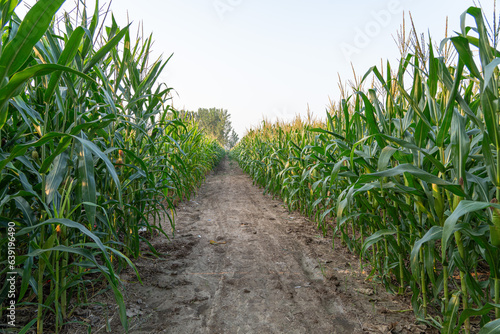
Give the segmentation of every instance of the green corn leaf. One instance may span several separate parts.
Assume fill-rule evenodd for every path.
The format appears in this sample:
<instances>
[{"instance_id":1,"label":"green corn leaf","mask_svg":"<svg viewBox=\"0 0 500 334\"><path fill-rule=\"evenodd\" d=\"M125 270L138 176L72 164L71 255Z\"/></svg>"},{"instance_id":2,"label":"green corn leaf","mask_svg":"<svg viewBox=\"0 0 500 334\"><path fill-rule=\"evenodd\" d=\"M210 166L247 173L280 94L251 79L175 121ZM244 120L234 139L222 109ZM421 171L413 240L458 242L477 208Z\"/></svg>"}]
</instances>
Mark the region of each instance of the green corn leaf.
<instances>
[{"instance_id":1,"label":"green corn leaf","mask_svg":"<svg viewBox=\"0 0 500 334\"><path fill-rule=\"evenodd\" d=\"M472 122L482 131L484 130L484 125L482 121L476 115L471 109L468 103L464 99L463 97L456 93L455 98L459 104L462 109L467 115ZM448 70L446 70L446 64L444 64L443 60L439 58L439 63L441 68L442 68L439 72L440 78L443 83L448 90L452 91L453 89L454 81L451 76Z\"/></svg>"},{"instance_id":2,"label":"green corn leaf","mask_svg":"<svg viewBox=\"0 0 500 334\"><path fill-rule=\"evenodd\" d=\"M415 177L423 181L428 183L440 185L450 191L459 196L464 197L465 195L463 191L459 185L455 185L444 180L434 175L420 169L410 164L402 164L390 169L384 171L367 174L362 175L356 183L363 184L375 180L381 177L388 177L399 176L405 173L409 173Z\"/></svg>"},{"instance_id":3,"label":"green corn leaf","mask_svg":"<svg viewBox=\"0 0 500 334\"><path fill-rule=\"evenodd\" d=\"M365 239L365 241L362 248L362 253L365 254L368 249L374 244L380 241L385 239L385 236L392 235L396 234L396 231L392 230L379 230L369 237Z\"/></svg>"},{"instance_id":4,"label":"green corn leaf","mask_svg":"<svg viewBox=\"0 0 500 334\"><path fill-rule=\"evenodd\" d=\"M480 95L481 106L484 114L484 118L489 137L495 147L500 148L500 131L497 119L498 111L497 105L493 102L497 99L493 93L488 89Z\"/></svg>"},{"instance_id":5,"label":"green corn leaf","mask_svg":"<svg viewBox=\"0 0 500 334\"><path fill-rule=\"evenodd\" d=\"M488 323L482 327L478 334L495 334L500 332L500 319L496 319Z\"/></svg>"},{"instance_id":6,"label":"green corn leaf","mask_svg":"<svg viewBox=\"0 0 500 334\"><path fill-rule=\"evenodd\" d=\"M380 102L377 97L376 93L374 89L370 89L369 92L370 100L371 100L373 104L373 108L375 109L377 116L378 119L381 124L381 125L383 132L388 133L390 132L390 130L384 114L381 108L380 107Z\"/></svg>"},{"instance_id":7,"label":"green corn leaf","mask_svg":"<svg viewBox=\"0 0 500 334\"><path fill-rule=\"evenodd\" d=\"M394 153L396 153L397 149L393 147L389 146L385 146L380 153L380 157L378 159L378 171L382 171L387 170L387 166L389 163Z\"/></svg>"},{"instance_id":8,"label":"green corn leaf","mask_svg":"<svg viewBox=\"0 0 500 334\"><path fill-rule=\"evenodd\" d=\"M419 267L419 253L422 246L423 245L428 242L440 239L442 238L443 229L439 226L432 226L422 238L416 241L412 248L410 257L410 261L412 272L416 273L420 271L418 269Z\"/></svg>"},{"instance_id":9,"label":"green corn leaf","mask_svg":"<svg viewBox=\"0 0 500 334\"><path fill-rule=\"evenodd\" d=\"M18 334L24 334L28 333L28 332L33 326L37 321L37 319L34 319L32 320L20 330Z\"/></svg>"},{"instance_id":10,"label":"green corn leaf","mask_svg":"<svg viewBox=\"0 0 500 334\"><path fill-rule=\"evenodd\" d=\"M47 178L45 188L46 200L47 206L53 201L55 195L58 191L59 187L64 179L67 171L67 166L69 157L68 154L63 152L63 153L57 156L54 161L53 166Z\"/></svg>"},{"instance_id":11,"label":"green corn leaf","mask_svg":"<svg viewBox=\"0 0 500 334\"><path fill-rule=\"evenodd\" d=\"M96 188L96 183L94 173L94 161L91 152L83 145L78 145L78 192L80 193L81 197L84 202L97 203ZM96 213L96 207L94 206L84 205L86 214L89 222L92 227L95 223Z\"/></svg>"},{"instance_id":12,"label":"green corn leaf","mask_svg":"<svg viewBox=\"0 0 500 334\"><path fill-rule=\"evenodd\" d=\"M416 144L419 147L424 148L429 140L429 133L430 129L425 123L423 120L419 120L416 127L415 132L415 136L414 136ZM429 107L427 106L424 111L424 113L429 119L430 117Z\"/></svg>"},{"instance_id":13,"label":"green corn leaf","mask_svg":"<svg viewBox=\"0 0 500 334\"><path fill-rule=\"evenodd\" d=\"M447 319L443 325L443 328L441 332L442 333L450 334L453 333L456 328L456 323L458 316L460 305L460 297L461 293L459 292L455 292L451 297L448 303L448 307L445 311L446 315L446 319Z\"/></svg>"},{"instance_id":14,"label":"green corn leaf","mask_svg":"<svg viewBox=\"0 0 500 334\"><path fill-rule=\"evenodd\" d=\"M367 119L368 127L369 127L372 134L375 135L380 133L380 130L375 116L374 109L373 105L365 94L361 92L359 92L359 94L362 98L364 103L365 109L365 115ZM382 147L382 148L386 146L382 139L381 138L377 136L375 138L380 147Z\"/></svg>"},{"instance_id":15,"label":"green corn leaf","mask_svg":"<svg viewBox=\"0 0 500 334\"><path fill-rule=\"evenodd\" d=\"M0 26L3 28L4 27L12 20L12 16L16 7L19 5L19 0L8 0L6 1L2 1L0 17L2 21L1 22Z\"/></svg>"},{"instance_id":16,"label":"green corn leaf","mask_svg":"<svg viewBox=\"0 0 500 334\"><path fill-rule=\"evenodd\" d=\"M46 32L54 16L65 0L39 0L29 11L22 22L15 36L4 48L0 57L0 79L3 83L4 78L12 76L24 64L31 54L34 46Z\"/></svg>"},{"instance_id":17,"label":"green corn leaf","mask_svg":"<svg viewBox=\"0 0 500 334\"><path fill-rule=\"evenodd\" d=\"M24 144L20 144L15 146L11 151L9 156L0 161L0 170L4 169L7 164L16 158L21 156L25 154L29 147L39 147L49 142L54 139L59 137L64 136L59 133L48 133L37 141Z\"/></svg>"},{"instance_id":18,"label":"green corn leaf","mask_svg":"<svg viewBox=\"0 0 500 334\"><path fill-rule=\"evenodd\" d=\"M115 91L117 91L125 75L126 69L128 68L128 64L131 58L130 47L131 42L130 41L130 34L128 30L127 31L124 38L124 48L123 57L120 64L120 70L116 79L115 86Z\"/></svg>"},{"instance_id":19,"label":"green corn leaf","mask_svg":"<svg viewBox=\"0 0 500 334\"><path fill-rule=\"evenodd\" d=\"M7 85L0 89L0 130L4 126L7 119L8 113L7 103L8 103L10 99L19 94L22 87L28 80L32 78L49 74L55 71L64 71L76 74L88 80L92 80L91 78L80 72L67 67L54 64L42 64L40 65L35 65L15 74L8 83Z\"/></svg>"},{"instance_id":20,"label":"green corn leaf","mask_svg":"<svg viewBox=\"0 0 500 334\"><path fill-rule=\"evenodd\" d=\"M401 86L398 82L398 85L399 91L412 107L413 111L417 113L422 121L430 128L432 128L432 125L425 115L421 110L418 105L413 99L405 90L403 86ZM408 112L407 115L409 114Z\"/></svg>"},{"instance_id":21,"label":"green corn leaf","mask_svg":"<svg viewBox=\"0 0 500 334\"><path fill-rule=\"evenodd\" d=\"M43 161L39 171L40 174L45 174L48 172L51 165L56 158L61 154L68 149L72 142L72 138L68 135L64 134L61 134L60 137L61 137L58 144L57 149L54 150L52 154Z\"/></svg>"},{"instance_id":22,"label":"green corn leaf","mask_svg":"<svg viewBox=\"0 0 500 334\"><path fill-rule=\"evenodd\" d=\"M70 38L66 44L64 49L59 58L58 64L62 66L68 66L74 59L78 51L78 47L80 44L83 37L84 37L85 31L82 27L77 27L73 32L70 37ZM50 102L50 99L54 93L58 82L62 75L62 72L55 72L51 77L49 83L45 92L45 100Z\"/></svg>"},{"instance_id":23,"label":"green corn leaf","mask_svg":"<svg viewBox=\"0 0 500 334\"><path fill-rule=\"evenodd\" d=\"M86 24L84 27L87 31L87 38L86 38L82 47L82 58L86 58L90 50L93 45L93 40L97 26L98 25L100 12L99 7L99 1L96 1L95 5L94 14L89 28L87 29ZM86 10L85 7L84 10Z\"/></svg>"},{"instance_id":24,"label":"green corn leaf","mask_svg":"<svg viewBox=\"0 0 500 334\"><path fill-rule=\"evenodd\" d=\"M465 27L465 15L469 14L474 17L476 22L477 32L479 36L479 46L478 44L479 52L479 57L481 61L481 64L484 70L490 62L494 59L492 49L489 44L489 35L484 22L483 13L481 9L476 7L469 7L467 11L463 14L461 18L462 32L465 32L464 25Z\"/></svg>"},{"instance_id":25,"label":"green corn leaf","mask_svg":"<svg viewBox=\"0 0 500 334\"><path fill-rule=\"evenodd\" d=\"M459 219L466 214L476 211L485 209L491 206L498 206L490 203L462 200L457 207L453 212L446 220L443 227L442 244L442 257L445 258L446 251L451 235L456 231L455 227Z\"/></svg>"},{"instance_id":26,"label":"green corn leaf","mask_svg":"<svg viewBox=\"0 0 500 334\"><path fill-rule=\"evenodd\" d=\"M435 58L434 53L434 49L432 43L432 39L429 35L429 73L427 82L427 86L429 89L430 97L434 99L436 95L438 88L438 73L439 63L437 59Z\"/></svg>"},{"instance_id":27,"label":"green corn leaf","mask_svg":"<svg viewBox=\"0 0 500 334\"><path fill-rule=\"evenodd\" d=\"M319 128L311 128L310 131L320 133L328 134L333 136L342 140L344 140L346 139L342 136L334 132Z\"/></svg>"},{"instance_id":28,"label":"green corn leaf","mask_svg":"<svg viewBox=\"0 0 500 334\"><path fill-rule=\"evenodd\" d=\"M384 138L388 141L395 143L404 148L417 151L422 153L425 157L426 158L433 163L433 164L439 171L444 173L446 169L445 169L444 165L425 149L417 146L416 145L401 139L391 136L383 134L378 134Z\"/></svg>"},{"instance_id":29,"label":"green corn leaf","mask_svg":"<svg viewBox=\"0 0 500 334\"><path fill-rule=\"evenodd\" d=\"M25 256L31 257L46 256L47 253L51 253L55 251L64 252L79 255L87 259L97 268L104 274L109 274L109 269L99 264L93 253L86 249L79 247L72 247L61 245L56 246L48 248L42 248L31 251Z\"/></svg>"},{"instance_id":30,"label":"green corn leaf","mask_svg":"<svg viewBox=\"0 0 500 334\"><path fill-rule=\"evenodd\" d=\"M446 106L445 112L440 121L439 127L439 131L437 135L436 141L436 145L440 147L444 147L445 138L448 138L449 136L450 127L452 122L454 112L454 108L453 108L457 93L462 79L462 75L464 64L459 57L459 64L455 74L454 82L450 92L450 96ZM448 71L448 69L440 67L442 71Z\"/></svg>"},{"instance_id":31,"label":"green corn leaf","mask_svg":"<svg viewBox=\"0 0 500 334\"><path fill-rule=\"evenodd\" d=\"M468 39L462 36L451 37L450 39L458 53L462 62L469 70L472 75L476 78L482 81L482 77L480 71L475 63L473 53L470 48Z\"/></svg>"},{"instance_id":32,"label":"green corn leaf","mask_svg":"<svg viewBox=\"0 0 500 334\"><path fill-rule=\"evenodd\" d=\"M108 279L113 290L115 297L115 299L119 307L119 310L120 320L125 331L125 333L128 333L128 321L126 311L126 306L121 292L118 288L118 283L116 278L112 275L105 275Z\"/></svg>"},{"instance_id":33,"label":"green corn leaf","mask_svg":"<svg viewBox=\"0 0 500 334\"><path fill-rule=\"evenodd\" d=\"M497 68L498 65L500 65L500 58L496 58L488 64L484 70L484 90L488 89L489 85L493 85L492 79L493 77L494 72Z\"/></svg>"},{"instance_id":34,"label":"green corn leaf","mask_svg":"<svg viewBox=\"0 0 500 334\"><path fill-rule=\"evenodd\" d=\"M107 156L93 143L85 139L74 136L71 136L75 139L79 141L81 145L104 162L114 182L117 187L119 202L122 203L122 196L121 192L120 181L116 171L113 165Z\"/></svg>"},{"instance_id":35,"label":"green corn leaf","mask_svg":"<svg viewBox=\"0 0 500 334\"><path fill-rule=\"evenodd\" d=\"M124 259L129 266L133 269L140 283L142 284L142 281L138 270L134 263L126 256L122 253L116 249L111 247L105 246L106 249L114 254L118 257ZM86 243L85 246L88 247L99 247L97 244L93 243Z\"/></svg>"},{"instance_id":36,"label":"green corn leaf","mask_svg":"<svg viewBox=\"0 0 500 334\"><path fill-rule=\"evenodd\" d=\"M9 157L0 162L0 170L4 168L4 166L15 158L24 154L29 147L39 147L56 138L61 138L66 140L60 142L57 153L48 158L44 161L40 171L40 173L46 173L50 165L58 155L66 149L71 144L71 138L78 141L96 156L103 160L115 183L117 185L119 198L121 203L121 195L120 182L114 166L106 155L93 143L82 138L67 134L55 133L49 133L38 140L38 141L26 144L17 145L12 151Z\"/></svg>"},{"instance_id":37,"label":"green corn leaf","mask_svg":"<svg viewBox=\"0 0 500 334\"><path fill-rule=\"evenodd\" d=\"M36 287L36 284L33 276L32 275L33 258L29 257L25 261L23 265L24 267L23 272L21 276L22 278L21 287L18 298L18 302L21 302L24 296L28 289L29 285Z\"/></svg>"},{"instance_id":38,"label":"green corn leaf","mask_svg":"<svg viewBox=\"0 0 500 334\"><path fill-rule=\"evenodd\" d=\"M452 151L453 167L455 168L455 172L458 178L462 178L465 183L466 181L466 164L468 160L469 156L470 148L470 141L465 129L465 118L460 115L456 110L453 116L451 127L451 147Z\"/></svg>"},{"instance_id":39,"label":"green corn leaf","mask_svg":"<svg viewBox=\"0 0 500 334\"><path fill-rule=\"evenodd\" d=\"M92 56L85 65L84 70L83 68L83 73L87 73L102 59L114 48L115 48L127 32L129 26L127 26L127 27L123 29Z\"/></svg>"},{"instance_id":40,"label":"green corn leaf","mask_svg":"<svg viewBox=\"0 0 500 334\"><path fill-rule=\"evenodd\" d=\"M493 156L492 147L490 139L488 133L484 133L483 136L482 147L482 151L486 164L486 169L490 179L492 183L496 186L500 186L499 174L497 174L496 161Z\"/></svg>"},{"instance_id":41,"label":"green corn leaf","mask_svg":"<svg viewBox=\"0 0 500 334\"><path fill-rule=\"evenodd\" d=\"M40 227L47 225L60 224L69 228L76 229L93 240L98 246L109 263L109 259L105 247L99 238L95 234L88 230L85 226L81 224L68 219L50 219L43 222L33 226L23 228L15 234L18 236L21 236L31 232ZM37 250L35 255L32 255L33 253L28 254L28 256L36 256L39 254L49 251L50 250L44 249L40 249L42 250ZM38 254L37 251L41 251Z\"/></svg>"}]
</instances>

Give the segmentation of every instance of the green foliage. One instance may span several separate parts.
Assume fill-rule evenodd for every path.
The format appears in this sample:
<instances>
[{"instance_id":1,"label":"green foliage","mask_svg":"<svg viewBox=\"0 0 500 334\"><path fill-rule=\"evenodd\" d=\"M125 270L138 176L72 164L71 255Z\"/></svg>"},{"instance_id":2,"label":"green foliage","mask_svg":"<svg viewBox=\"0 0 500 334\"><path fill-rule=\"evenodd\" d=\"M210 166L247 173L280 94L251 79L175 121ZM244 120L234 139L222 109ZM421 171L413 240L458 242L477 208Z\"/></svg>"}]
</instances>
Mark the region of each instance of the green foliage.
<instances>
[{"instance_id":1,"label":"green foliage","mask_svg":"<svg viewBox=\"0 0 500 334\"><path fill-rule=\"evenodd\" d=\"M2 291L6 292L7 254L6 232L8 222L16 222L16 268L20 277L18 289L18 309L38 306L37 332L59 332L78 305L87 303L90 289L107 287L114 293L123 327L127 331L127 319L118 273L127 265L138 273L129 258L139 256L140 248L147 235L161 233L167 237L174 232L175 203L191 196L209 171L225 153L217 141L203 135L194 121L183 117L168 105L170 89L157 81L167 61L150 59L151 37L131 41L127 27L121 30L115 23L106 28L99 47L93 44L99 25L98 3L89 25L87 9L82 10L81 26L75 27L67 14L59 27L54 26L54 15L64 1L38 0L19 26L14 10L18 1L0 1L2 38L0 52L0 139L0 254ZM46 318L56 319L49 329L43 327ZM6 295L0 292L1 309L5 309ZM32 322L20 331L26 332L36 322Z\"/></svg>"},{"instance_id":2,"label":"green foliage","mask_svg":"<svg viewBox=\"0 0 500 334\"><path fill-rule=\"evenodd\" d=\"M237 143L239 139L239 137L237 133L236 133L234 129L232 129L228 141L227 146L229 150L233 148Z\"/></svg>"},{"instance_id":3,"label":"green foliage","mask_svg":"<svg viewBox=\"0 0 500 334\"><path fill-rule=\"evenodd\" d=\"M498 52L491 48L482 11L471 6L462 17L462 30L459 35L443 42L443 48L454 48L459 56L457 64L449 66L445 57L435 57L433 47L429 45L429 57L422 57L418 50L403 56L397 72L393 72L388 64L384 76L379 68L373 66L363 78L363 82L374 78L375 88L365 91L360 86L327 113L327 122L322 124L266 124L249 132L230 153L265 191L282 197L290 210L298 210L315 219L325 236L329 230L347 247L360 256L362 266L369 266L372 277L378 279L391 291L404 294L411 290L413 308L418 319L441 329L443 333L471 332L471 316L480 319L481 333L496 332L500 315L500 207L497 203L500 196L500 129ZM472 27L467 26L466 17L476 22Z\"/></svg>"},{"instance_id":4,"label":"green foliage","mask_svg":"<svg viewBox=\"0 0 500 334\"><path fill-rule=\"evenodd\" d=\"M230 149L235 145L238 140L238 136L231 126L230 115L227 110L215 108L205 109L207 108L199 108L197 112L182 111L180 112L194 119L199 124L199 128L209 136L214 138L223 146Z\"/></svg>"}]
</instances>

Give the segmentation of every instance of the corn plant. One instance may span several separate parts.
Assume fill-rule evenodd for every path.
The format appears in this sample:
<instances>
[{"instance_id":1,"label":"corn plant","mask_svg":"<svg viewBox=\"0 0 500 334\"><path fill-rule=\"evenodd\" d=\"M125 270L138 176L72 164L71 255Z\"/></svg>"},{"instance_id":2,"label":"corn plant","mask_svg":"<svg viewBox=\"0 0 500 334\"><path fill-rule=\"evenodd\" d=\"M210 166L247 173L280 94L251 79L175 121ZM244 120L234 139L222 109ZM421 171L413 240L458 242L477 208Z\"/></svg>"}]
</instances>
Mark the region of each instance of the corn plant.
<instances>
[{"instance_id":1,"label":"corn plant","mask_svg":"<svg viewBox=\"0 0 500 334\"><path fill-rule=\"evenodd\" d=\"M0 195L0 232L4 234L9 222L16 223L16 271L19 277L16 295L18 306L27 309L35 305L37 332L59 332L77 308L90 301L89 287L110 289L114 294L123 328L127 331L127 320L119 273L124 266L129 266L140 276L129 257L138 257L143 242L155 252L141 230L169 235L160 222L167 218L174 232L174 203L190 196L208 172L223 156L224 151L217 142L204 136L192 120L182 118L169 106L170 89L157 80L168 61L150 59L152 36L131 41L128 27L120 29L112 16L110 26L104 28L97 2L92 16L84 6L79 18L66 14L59 20L54 18L63 0L39 0L22 20L14 13L19 1L1 0L0 4L2 37L0 47ZM1 268L6 268L7 238L0 238ZM7 285L3 285L0 295L1 310L5 309ZM54 323L45 324L48 314L53 314ZM0 277L5 278L7 269L1 269ZM31 322L21 330L26 331L35 323Z\"/></svg>"},{"instance_id":2,"label":"corn plant","mask_svg":"<svg viewBox=\"0 0 500 334\"><path fill-rule=\"evenodd\" d=\"M267 124L248 132L232 152L243 169L268 191L283 198L291 210L298 210L315 219L325 234L329 229L348 248L359 255L361 265L368 270L370 278L378 280L394 293L410 294L415 315L421 321L438 328L444 333L470 332L473 326L480 327L482 332L488 333L499 324L500 312L499 248L500 244L500 178L499 86L499 52L491 46L482 11L472 6L461 17L461 32L456 36L446 39L437 50L429 40L425 55L418 41L411 52L406 52L395 69L388 62L385 68L372 67L342 100L328 111L326 123L318 124ZM451 48L458 57L452 64L446 56ZM371 89L362 88L370 79L373 83ZM473 26L468 26L468 18L473 19Z\"/></svg>"}]
</instances>

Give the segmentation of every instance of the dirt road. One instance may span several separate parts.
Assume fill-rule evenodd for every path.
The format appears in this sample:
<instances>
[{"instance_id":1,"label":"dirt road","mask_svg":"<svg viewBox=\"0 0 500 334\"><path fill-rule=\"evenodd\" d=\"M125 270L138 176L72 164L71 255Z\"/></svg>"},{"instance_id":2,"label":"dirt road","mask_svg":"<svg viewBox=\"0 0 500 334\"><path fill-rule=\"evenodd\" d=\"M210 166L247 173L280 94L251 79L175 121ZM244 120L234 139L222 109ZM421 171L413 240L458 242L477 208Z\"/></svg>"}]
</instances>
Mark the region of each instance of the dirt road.
<instances>
[{"instance_id":1,"label":"dirt road","mask_svg":"<svg viewBox=\"0 0 500 334\"><path fill-rule=\"evenodd\" d=\"M136 262L144 283L140 285L129 271L121 277L126 281L126 295L132 333L378 333L422 333L426 327L412 325L412 312L398 313L392 312L412 308L400 298L387 294L382 286L364 281L366 277L359 269L359 260L341 249L331 250L331 237L323 238L315 228L315 224L295 213L288 213L281 201L262 195L262 189L252 185L251 179L241 171L235 162L225 159L217 169L209 175L194 200L180 204L176 221L177 236L171 244L162 239L155 240L155 248L169 255L163 259L143 258ZM122 332L116 316L112 325L116 333Z\"/></svg>"}]
</instances>

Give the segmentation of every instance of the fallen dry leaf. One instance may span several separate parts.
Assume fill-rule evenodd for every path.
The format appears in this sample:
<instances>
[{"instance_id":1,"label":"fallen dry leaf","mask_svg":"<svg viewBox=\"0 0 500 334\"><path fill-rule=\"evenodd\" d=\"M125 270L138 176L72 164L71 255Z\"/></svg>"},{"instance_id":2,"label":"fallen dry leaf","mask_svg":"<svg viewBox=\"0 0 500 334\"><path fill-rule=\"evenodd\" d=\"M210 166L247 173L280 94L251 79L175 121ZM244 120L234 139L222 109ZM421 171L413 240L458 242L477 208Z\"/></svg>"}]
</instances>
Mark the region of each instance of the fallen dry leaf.
<instances>
[{"instance_id":1,"label":"fallen dry leaf","mask_svg":"<svg viewBox=\"0 0 500 334\"><path fill-rule=\"evenodd\" d=\"M209 243L213 245L222 244L226 244L226 243L225 241L219 242L213 241L215 240L210 240Z\"/></svg>"}]
</instances>

